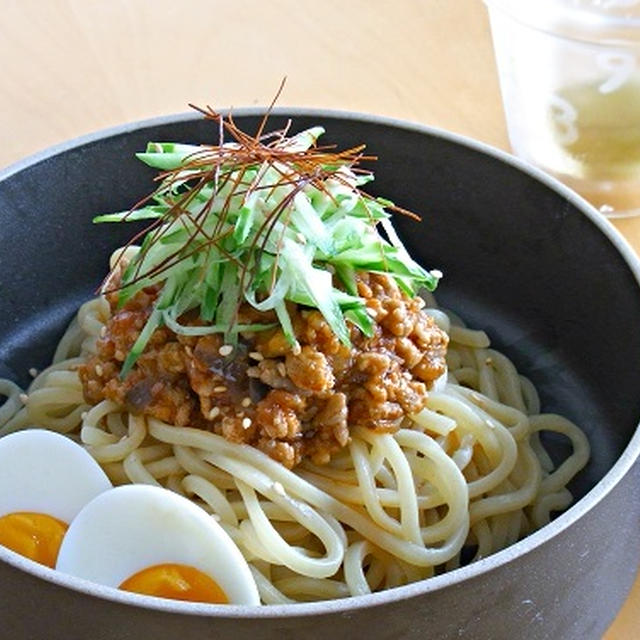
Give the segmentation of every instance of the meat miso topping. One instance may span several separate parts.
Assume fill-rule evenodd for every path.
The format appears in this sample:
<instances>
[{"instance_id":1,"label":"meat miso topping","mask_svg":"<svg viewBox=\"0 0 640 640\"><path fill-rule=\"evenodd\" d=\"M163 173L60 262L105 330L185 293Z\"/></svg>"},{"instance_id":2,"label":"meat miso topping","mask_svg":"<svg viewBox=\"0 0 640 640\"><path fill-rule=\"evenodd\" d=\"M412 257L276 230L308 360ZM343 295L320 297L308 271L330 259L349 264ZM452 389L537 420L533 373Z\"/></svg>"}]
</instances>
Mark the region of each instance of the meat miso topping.
<instances>
[{"instance_id":1,"label":"meat miso topping","mask_svg":"<svg viewBox=\"0 0 640 640\"><path fill-rule=\"evenodd\" d=\"M156 329L128 375L122 380L119 375L125 359L149 317L159 287L145 288L118 309L115 295L108 296L112 313L103 336L98 341L97 354L78 369L86 401L93 404L105 399L119 403L133 413L148 415L178 426L189 426L214 432L233 442L251 444L291 469L308 457L314 464L324 464L349 441L350 429L358 425L379 432L395 432L405 417L422 409L433 381L444 373L448 337L423 310L423 299L405 295L390 276L362 272L357 278L358 292L374 322L374 334L369 338L350 325L351 347L341 343L319 310L288 303L288 309L300 348L294 351L279 325L270 330L243 334L235 347L224 343L220 333L197 337L176 334L164 326ZM239 324L275 322L275 314L242 305L237 320ZM197 325L201 322L188 314L180 319L183 324Z\"/></svg>"}]
</instances>

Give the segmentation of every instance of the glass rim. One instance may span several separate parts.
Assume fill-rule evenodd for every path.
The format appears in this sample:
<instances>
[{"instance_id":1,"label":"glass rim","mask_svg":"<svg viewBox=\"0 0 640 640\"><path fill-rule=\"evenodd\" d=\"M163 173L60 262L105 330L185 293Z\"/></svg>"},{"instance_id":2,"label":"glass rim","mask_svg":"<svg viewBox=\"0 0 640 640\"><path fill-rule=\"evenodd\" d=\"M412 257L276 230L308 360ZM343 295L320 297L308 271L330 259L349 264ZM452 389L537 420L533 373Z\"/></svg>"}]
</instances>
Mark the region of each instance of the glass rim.
<instances>
[{"instance_id":1,"label":"glass rim","mask_svg":"<svg viewBox=\"0 0 640 640\"><path fill-rule=\"evenodd\" d=\"M527 27L566 39L598 44L640 47L640 0L637 4L637 15L613 13L586 7L569 6L558 0L539 0L535 3L525 0L483 0L490 12L496 10Z\"/></svg>"}]
</instances>

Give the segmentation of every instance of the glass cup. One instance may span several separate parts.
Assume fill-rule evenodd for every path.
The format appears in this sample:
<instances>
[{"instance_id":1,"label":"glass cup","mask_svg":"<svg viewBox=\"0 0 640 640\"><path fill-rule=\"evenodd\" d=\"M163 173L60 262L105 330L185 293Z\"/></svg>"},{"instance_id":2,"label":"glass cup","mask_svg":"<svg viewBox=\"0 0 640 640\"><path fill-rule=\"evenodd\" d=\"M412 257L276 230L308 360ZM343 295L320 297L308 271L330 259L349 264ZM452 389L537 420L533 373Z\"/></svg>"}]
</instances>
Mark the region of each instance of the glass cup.
<instances>
[{"instance_id":1,"label":"glass cup","mask_svg":"<svg viewBox=\"0 0 640 640\"><path fill-rule=\"evenodd\" d=\"M556 176L592 203L605 215L612 217L640 215L640 0L485 0L488 9L509 138L514 153Z\"/></svg>"}]
</instances>

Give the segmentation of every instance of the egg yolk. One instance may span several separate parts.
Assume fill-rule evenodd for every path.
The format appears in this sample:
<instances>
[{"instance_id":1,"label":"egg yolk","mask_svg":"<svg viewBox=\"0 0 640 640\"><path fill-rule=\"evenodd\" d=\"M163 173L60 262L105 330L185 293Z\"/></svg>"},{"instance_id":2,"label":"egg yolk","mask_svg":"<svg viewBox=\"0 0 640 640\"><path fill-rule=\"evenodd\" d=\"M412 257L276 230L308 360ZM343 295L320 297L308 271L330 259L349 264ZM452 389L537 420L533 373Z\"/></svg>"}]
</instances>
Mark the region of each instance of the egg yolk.
<instances>
[{"instance_id":1,"label":"egg yolk","mask_svg":"<svg viewBox=\"0 0 640 640\"><path fill-rule=\"evenodd\" d=\"M229 602L225 593L215 581L203 572L191 566L179 564L160 564L139 571L121 584L120 589L141 594L186 601L225 604Z\"/></svg>"},{"instance_id":2,"label":"egg yolk","mask_svg":"<svg viewBox=\"0 0 640 640\"><path fill-rule=\"evenodd\" d=\"M45 514L28 512L15 512L0 517L0 544L26 557L54 569L62 540L69 525L53 517Z\"/></svg>"}]
</instances>

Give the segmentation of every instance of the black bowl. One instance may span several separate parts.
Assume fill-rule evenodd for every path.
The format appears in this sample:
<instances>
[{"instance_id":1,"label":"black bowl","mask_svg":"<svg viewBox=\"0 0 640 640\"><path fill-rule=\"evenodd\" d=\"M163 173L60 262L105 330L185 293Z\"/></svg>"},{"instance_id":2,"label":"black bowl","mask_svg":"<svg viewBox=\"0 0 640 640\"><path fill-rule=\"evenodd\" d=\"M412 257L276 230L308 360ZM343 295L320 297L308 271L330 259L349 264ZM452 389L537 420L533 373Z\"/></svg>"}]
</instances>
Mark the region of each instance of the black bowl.
<instances>
[{"instance_id":1,"label":"black bowl","mask_svg":"<svg viewBox=\"0 0 640 640\"><path fill-rule=\"evenodd\" d=\"M377 594L331 602L252 609L159 601L90 584L36 565L0 548L0 617L6 638L176 638L291 638L295 637L370 638L466 637L481 638L597 638L609 626L631 586L638 563L640 436L634 434L640 417L640 333L635 329L640 313L639 261L623 239L594 209L556 181L505 154L469 140L421 126L376 117L306 110L277 110L269 122L276 127L292 116L295 131L317 124L326 126L326 141L346 148L366 141L369 152L379 157L372 191L423 215L421 224L398 217L396 225L410 252L427 267L441 269L445 275L437 293L440 303L458 312L470 325L487 330L493 340L539 388L545 410L562 413L584 427L592 446L592 461L571 487L580 500L552 523L512 547L469 566L423 582ZM62 145L11 167L0 176L0 288L3 304L0 320L0 374L26 385L29 368L46 366L64 326L82 301L92 296L104 275L109 253L132 233L125 225L97 229L90 220L97 213L125 209L150 190L153 173L133 157L149 141L216 142L216 127L193 114L123 126ZM257 129L259 112L246 110L235 113L238 124L248 132Z\"/></svg>"}]
</instances>

